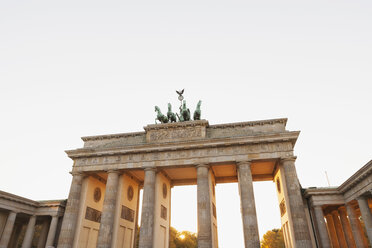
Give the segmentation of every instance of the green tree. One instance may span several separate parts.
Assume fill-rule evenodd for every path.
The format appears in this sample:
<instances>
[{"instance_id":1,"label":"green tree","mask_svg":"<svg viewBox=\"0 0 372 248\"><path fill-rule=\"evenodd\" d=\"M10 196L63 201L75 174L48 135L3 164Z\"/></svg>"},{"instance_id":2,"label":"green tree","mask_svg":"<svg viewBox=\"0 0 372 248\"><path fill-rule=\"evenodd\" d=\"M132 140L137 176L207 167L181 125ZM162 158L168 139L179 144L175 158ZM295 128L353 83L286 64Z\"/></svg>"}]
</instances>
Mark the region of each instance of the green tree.
<instances>
[{"instance_id":1,"label":"green tree","mask_svg":"<svg viewBox=\"0 0 372 248\"><path fill-rule=\"evenodd\" d=\"M263 235L263 239L261 241L261 248L285 248L285 246L283 234L281 229L272 229L274 230L268 231Z\"/></svg>"}]
</instances>

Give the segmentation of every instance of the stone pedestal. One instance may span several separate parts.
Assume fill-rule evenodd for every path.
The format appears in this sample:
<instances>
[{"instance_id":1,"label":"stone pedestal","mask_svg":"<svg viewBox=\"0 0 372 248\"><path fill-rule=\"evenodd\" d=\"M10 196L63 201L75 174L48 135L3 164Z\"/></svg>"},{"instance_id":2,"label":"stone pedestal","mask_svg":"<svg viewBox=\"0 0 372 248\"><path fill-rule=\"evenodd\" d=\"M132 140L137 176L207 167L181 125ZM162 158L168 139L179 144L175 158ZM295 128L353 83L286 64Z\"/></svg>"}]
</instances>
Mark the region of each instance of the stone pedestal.
<instances>
[{"instance_id":1,"label":"stone pedestal","mask_svg":"<svg viewBox=\"0 0 372 248\"><path fill-rule=\"evenodd\" d=\"M290 210L290 219L292 219L294 242L296 248L311 248L312 244L304 206L300 186L297 175L295 167L295 157L281 159L282 167L284 171L288 195L287 203Z\"/></svg>"},{"instance_id":2,"label":"stone pedestal","mask_svg":"<svg viewBox=\"0 0 372 248\"><path fill-rule=\"evenodd\" d=\"M314 206L314 211L316 223L318 230L320 247L323 248L331 248L330 239L329 239L325 221L324 220L324 215L321 206Z\"/></svg>"},{"instance_id":3,"label":"stone pedestal","mask_svg":"<svg viewBox=\"0 0 372 248\"><path fill-rule=\"evenodd\" d=\"M209 165L198 165L197 168L197 200L198 222L198 248L212 248L212 224L211 205L211 200L209 186Z\"/></svg>"},{"instance_id":4,"label":"stone pedestal","mask_svg":"<svg viewBox=\"0 0 372 248\"><path fill-rule=\"evenodd\" d=\"M7 248L10 240L14 225L17 213L15 212L10 212L7 219L3 232L1 237L0 244L0 248Z\"/></svg>"},{"instance_id":5,"label":"stone pedestal","mask_svg":"<svg viewBox=\"0 0 372 248\"><path fill-rule=\"evenodd\" d=\"M35 226L36 220L36 216L31 216L27 226L26 232L24 238L22 245L22 248L31 248L31 245L33 237Z\"/></svg>"},{"instance_id":6,"label":"stone pedestal","mask_svg":"<svg viewBox=\"0 0 372 248\"><path fill-rule=\"evenodd\" d=\"M362 218L365 225L365 227L370 244L372 244L372 215L370 209L368 205L367 199L364 197L359 197L358 199L358 203L361 213Z\"/></svg>"},{"instance_id":7,"label":"stone pedestal","mask_svg":"<svg viewBox=\"0 0 372 248\"><path fill-rule=\"evenodd\" d=\"M244 238L245 248L259 248L260 246L258 227L256 212L254 196L252 175L249 161L245 161L237 163L238 171L238 175L239 191L241 202L241 210L243 225Z\"/></svg>"},{"instance_id":8,"label":"stone pedestal","mask_svg":"<svg viewBox=\"0 0 372 248\"><path fill-rule=\"evenodd\" d=\"M58 244L58 248L72 248L75 233L80 205L81 190L83 179L83 175L79 173L75 173L77 174L73 174L73 177L70 189L70 191L65 211L63 220L60 234Z\"/></svg>"},{"instance_id":9,"label":"stone pedestal","mask_svg":"<svg viewBox=\"0 0 372 248\"><path fill-rule=\"evenodd\" d=\"M106 185L105 196L104 200L100 226L97 244L97 248L110 248L112 240L112 234L114 219L116 203L118 187L119 177L119 171L108 171L108 176Z\"/></svg>"},{"instance_id":10,"label":"stone pedestal","mask_svg":"<svg viewBox=\"0 0 372 248\"><path fill-rule=\"evenodd\" d=\"M155 196L156 168L145 168L145 174L143 192L142 212L141 221L140 235L139 244L139 248L152 248L154 239L153 235L154 233L154 218Z\"/></svg>"}]
</instances>

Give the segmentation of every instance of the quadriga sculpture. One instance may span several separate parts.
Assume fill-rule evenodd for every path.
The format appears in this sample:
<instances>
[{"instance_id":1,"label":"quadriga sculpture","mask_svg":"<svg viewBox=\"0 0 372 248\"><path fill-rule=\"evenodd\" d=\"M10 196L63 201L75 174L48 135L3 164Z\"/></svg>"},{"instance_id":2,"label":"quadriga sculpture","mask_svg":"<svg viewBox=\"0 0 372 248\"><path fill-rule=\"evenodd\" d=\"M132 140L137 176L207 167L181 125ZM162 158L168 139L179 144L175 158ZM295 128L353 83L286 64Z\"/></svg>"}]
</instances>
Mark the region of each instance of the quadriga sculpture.
<instances>
[{"instance_id":1,"label":"quadriga sculpture","mask_svg":"<svg viewBox=\"0 0 372 248\"><path fill-rule=\"evenodd\" d=\"M196 110L194 112L193 119L196 120L200 120L201 118L201 105L202 101L200 99L197 105Z\"/></svg>"},{"instance_id":2,"label":"quadriga sculpture","mask_svg":"<svg viewBox=\"0 0 372 248\"><path fill-rule=\"evenodd\" d=\"M157 106L155 106L155 112L157 112L157 119L156 117L155 122L156 124L156 120L158 120L162 123L168 123L168 117L162 114L160 108Z\"/></svg>"},{"instance_id":3,"label":"quadriga sculpture","mask_svg":"<svg viewBox=\"0 0 372 248\"><path fill-rule=\"evenodd\" d=\"M190 111L186 106L186 100L184 100L183 103L182 107L180 111L180 116L176 115L179 117L179 121L181 122L185 121L189 121L190 119Z\"/></svg>"},{"instance_id":4,"label":"quadriga sculpture","mask_svg":"<svg viewBox=\"0 0 372 248\"><path fill-rule=\"evenodd\" d=\"M169 121L172 122L176 122L177 120L176 116L172 111L172 107L170 103L168 103L168 109L167 116Z\"/></svg>"}]
</instances>

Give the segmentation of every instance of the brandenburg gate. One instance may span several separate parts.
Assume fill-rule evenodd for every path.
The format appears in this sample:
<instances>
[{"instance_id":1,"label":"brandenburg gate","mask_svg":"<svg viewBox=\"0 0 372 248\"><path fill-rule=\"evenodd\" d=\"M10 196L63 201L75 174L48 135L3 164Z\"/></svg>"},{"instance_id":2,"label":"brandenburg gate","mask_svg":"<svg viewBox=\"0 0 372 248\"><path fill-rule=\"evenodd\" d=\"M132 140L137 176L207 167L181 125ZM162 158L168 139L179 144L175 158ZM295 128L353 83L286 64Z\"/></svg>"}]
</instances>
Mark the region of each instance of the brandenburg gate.
<instances>
[{"instance_id":1,"label":"brandenburg gate","mask_svg":"<svg viewBox=\"0 0 372 248\"><path fill-rule=\"evenodd\" d=\"M268 120L212 125L205 120L199 120L147 125L142 132L83 137L84 147L79 149L67 151L68 156L74 161L71 173L73 177L58 243L59 248L82 247L121 247L130 248L135 247L135 239L138 228L139 192L143 188L142 210L139 239L139 248L167 248L169 244L169 234L171 211L171 187L181 185L197 185L198 248L218 248L217 230L215 184L238 182L241 202L241 210L245 247L260 247L253 188L253 181L274 181L278 196L282 226L286 247L312 247L311 229L295 168L295 158L293 151L299 132L285 130L287 119Z\"/></svg>"}]
</instances>

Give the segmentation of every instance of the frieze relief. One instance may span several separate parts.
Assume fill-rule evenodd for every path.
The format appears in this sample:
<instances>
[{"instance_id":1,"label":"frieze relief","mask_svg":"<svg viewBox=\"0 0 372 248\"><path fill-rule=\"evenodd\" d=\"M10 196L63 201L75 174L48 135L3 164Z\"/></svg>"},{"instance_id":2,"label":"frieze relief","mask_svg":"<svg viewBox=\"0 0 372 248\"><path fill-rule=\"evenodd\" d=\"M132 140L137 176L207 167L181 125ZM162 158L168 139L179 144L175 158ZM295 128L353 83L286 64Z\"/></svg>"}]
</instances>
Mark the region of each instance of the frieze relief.
<instances>
[{"instance_id":1,"label":"frieze relief","mask_svg":"<svg viewBox=\"0 0 372 248\"><path fill-rule=\"evenodd\" d=\"M205 137L204 132L203 132L205 128L199 127L191 127L189 128L176 128L172 129L154 130L148 131L147 136L147 141L150 142L165 142L174 141L187 140L191 140L197 138L203 138Z\"/></svg>"},{"instance_id":2,"label":"frieze relief","mask_svg":"<svg viewBox=\"0 0 372 248\"><path fill-rule=\"evenodd\" d=\"M217 147L182 150L174 151L152 152L111 156L100 157L84 158L75 159L75 166L81 166L106 165L112 164L133 163L143 162L160 161L168 160L187 159L209 157L236 155L243 155L259 153L279 152L290 151L292 150L292 146L290 142L283 143L270 143L262 144L244 145L225 147Z\"/></svg>"}]
</instances>

